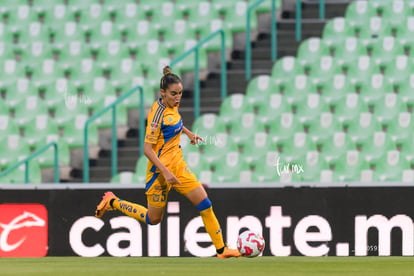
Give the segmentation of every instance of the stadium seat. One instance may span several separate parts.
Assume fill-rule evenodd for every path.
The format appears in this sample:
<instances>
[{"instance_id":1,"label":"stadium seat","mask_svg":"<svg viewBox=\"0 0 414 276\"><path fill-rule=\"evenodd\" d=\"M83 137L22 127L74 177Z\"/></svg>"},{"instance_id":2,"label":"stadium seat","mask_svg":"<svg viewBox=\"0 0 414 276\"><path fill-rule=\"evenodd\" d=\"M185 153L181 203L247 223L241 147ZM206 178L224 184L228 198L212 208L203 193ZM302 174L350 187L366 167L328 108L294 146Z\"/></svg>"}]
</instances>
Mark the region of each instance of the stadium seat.
<instances>
[{"instance_id":1,"label":"stadium seat","mask_svg":"<svg viewBox=\"0 0 414 276\"><path fill-rule=\"evenodd\" d=\"M382 129L380 125L372 114L363 112L359 114L359 118L355 121L351 121L347 127L346 129L347 135L350 135L351 139L358 145L368 140L372 133L373 133L377 131L382 131Z\"/></svg>"},{"instance_id":2,"label":"stadium seat","mask_svg":"<svg viewBox=\"0 0 414 276\"><path fill-rule=\"evenodd\" d=\"M270 125L269 130L269 134L271 138L274 145L281 143L287 142L293 140L291 139L295 133L304 131L303 127L300 123L298 119L291 113L282 113L279 118L274 122L278 122Z\"/></svg>"},{"instance_id":3,"label":"stadium seat","mask_svg":"<svg viewBox=\"0 0 414 276\"><path fill-rule=\"evenodd\" d=\"M15 59L9 59L5 60L2 60L3 64L0 64L0 73L2 77L2 83L3 85L7 85L15 83L17 79L24 78L26 77L26 72L24 66L18 63L17 63Z\"/></svg>"},{"instance_id":4,"label":"stadium seat","mask_svg":"<svg viewBox=\"0 0 414 276\"><path fill-rule=\"evenodd\" d=\"M225 11L225 17L226 27L232 31L232 33L242 32L246 32L246 19L247 13L248 3L243 1L238 1L232 6L228 6ZM252 12L250 15L250 26L251 30L257 30L257 22L256 13Z\"/></svg>"},{"instance_id":5,"label":"stadium seat","mask_svg":"<svg viewBox=\"0 0 414 276\"><path fill-rule=\"evenodd\" d=\"M217 133L225 133L226 131L226 127L225 123L220 116L215 115L217 114L212 113L208 113L202 115L195 120L191 128L192 132L198 135L204 139L207 140L212 136L213 136Z\"/></svg>"},{"instance_id":6,"label":"stadium seat","mask_svg":"<svg viewBox=\"0 0 414 276\"><path fill-rule=\"evenodd\" d=\"M145 183L146 181L146 176L148 160L146 156L144 155L140 157L139 157L136 164L135 169L135 176L137 180L138 183Z\"/></svg>"},{"instance_id":7,"label":"stadium seat","mask_svg":"<svg viewBox=\"0 0 414 276\"><path fill-rule=\"evenodd\" d=\"M252 182L276 182L277 174L276 165L277 161L277 157L279 156L278 152L275 150L271 150L266 153L264 161L263 159L253 163L254 169L254 171L252 175Z\"/></svg>"},{"instance_id":8,"label":"stadium seat","mask_svg":"<svg viewBox=\"0 0 414 276\"><path fill-rule=\"evenodd\" d=\"M0 169L4 169L12 165L17 162L18 158L27 156L30 152L30 148L24 138L17 134L4 134L0 139Z\"/></svg>"},{"instance_id":9,"label":"stadium seat","mask_svg":"<svg viewBox=\"0 0 414 276\"><path fill-rule=\"evenodd\" d=\"M326 112L330 112L329 107L322 99L319 94L310 94L305 96L297 102L295 116L298 118L302 125L307 126L309 122L318 117L320 113Z\"/></svg>"},{"instance_id":10,"label":"stadium seat","mask_svg":"<svg viewBox=\"0 0 414 276\"><path fill-rule=\"evenodd\" d=\"M414 126L414 119L412 115L412 113L406 112L401 112L395 117L393 119L388 125L386 129L387 133L390 135L393 140L397 145L401 145L404 141L408 141L412 134L412 130Z\"/></svg>"},{"instance_id":11,"label":"stadium seat","mask_svg":"<svg viewBox=\"0 0 414 276\"><path fill-rule=\"evenodd\" d=\"M117 99L115 95L107 95L98 101L96 101L92 104L91 108L94 115L95 114L104 108L108 106L113 103ZM110 128L112 125L112 109L111 109L106 112L106 113L95 120L95 124L96 124L98 128ZM119 103L116 107L116 124L126 126L127 124L127 119L126 106Z\"/></svg>"},{"instance_id":12,"label":"stadium seat","mask_svg":"<svg viewBox=\"0 0 414 276\"><path fill-rule=\"evenodd\" d=\"M25 30L31 23L38 22L38 16L36 12L32 9L30 7L27 1L26 3L22 3L18 4L13 7L9 6L9 10L8 11L5 15L6 15L6 22L8 26L12 26L16 31L22 30L23 26L26 26Z\"/></svg>"},{"instance_id":13,"label":"stadium seat","mask_svg":"<svg viewBox=\"0 0 414 276\"><path fill-rule=\"evenodd\" d=\"M409 162L405 160L400 152L396 150L391 150L387 152L385 158L381 158L375 163L374 176L374 180L383 182L390 181L402 181L403 175L403 171L411 169Z\"/></svg>"},{"instance_id":14,"label":"stadium seat","mask_svg":"<svg viewBox=\"0 0 414 276\"><path fill-rule=\"evenodd\" d=\"M60 68L55 60L50 58L51 59L47 59L43 60L43 62L39 64L41 68L36 68L36 71L34 67L30 69L30 73L31 79L38 88L43 88L47 86L49 84L54 82L56 78L64 77L64 72L62 68Z\"/></svg>"},{"instance_id":15,"label":"stadium seat","mask_svg":"<svg viewBox=\"0 0 414 276\"><path fill-rule=\"evenodd\" d=\"M192 52L192 53L188 55L174 66L175 71L176 70L178 69L181 73L181 74L185 72L193 72L195 64L195 51ZM178 54L182 54L190 50L195 47L198 42L194 39L187 39L181 43L180 47L178 47L179 51L175 53L174 57L178 59ZM198 62L199 70L202 70L207 68L207 61L208 63L206 49L207 48L203 47L198 49L199 58Z\"/></svg>"},{"instance_id":16,"label":"stadium seat","mask_svg":"<svg viewBox=\"0 0 414 276\"><path fill-rule=\"evenodd\" d=\"M27 97L16 106L15 113L14 112L15 121L19 127L23 127L33 120L36 115L44 115L48 116L48 110L46 104L36 95L34 96L29 96Z\"/></svg>"},{"instance_id":17,"label":"stadium seat","mask_svg":"<svg viewBox=\"0 0 414 276\"><path fill-rule=\"evenodd\" d=\"M354 37L355 35L354 31L344 17L337 17L328 21L325 25L323 29L322 37L325 42L329 47L334 49L342 45L345 38L350 37Z\"/></svg>"},{"instance_id":18,"label":"stadium seat","mask_svg":"<svg viewBox=\"0 0 414 276\"><path fill-rule=\"evenodd\" d=\"M328 166L326 162L318 151L308 151L306 154L306 162L301 164L297 164L295 165L302 166L303 170L303 172L300 170L296 172L296 176L300 177L300 181L307 182L320 182L321 180L321 173L323 170L328 168Z\"/></svg>"},{"instance_id":19,"label":"stadium seat","mask_svg":"<svg viewBox=\"0 0 414 276\"><path fill-rule=\"evenodd\" d=\"M306 75L296 75L294 79L286 85L283 95L285 96L289 104L293 106L297 106L303 99L305 97L310 94L317 94L317 87L314 83L312 78L311 78Z\"/></svg>"},{"instance_id":20,"label":"stadium seat","mask_svg":"<svg viewBox=\"0 0 414 276\"><path fill-rule=\"evenodd\" d=\"M126 172L121 172L112 177L110 181L111 183L126 184L135 184L138 182L135 174L132 172L124 171Z\"/></svg>"},{"instance_id":21,"label":"stadium seat","mask_svg":"<svg viewBox=\"0 0 414 276\"><path fill-rule=\"evenodd\" d=\"M408 79L409 79L409 75L413 72L414 72L414 62L410 62L410 58L405 55L396 55L393 60L389 62L390 63L385 66L384 65L385 72L384 74L387 79L392 83L399 83Z\"/></svg>"},{"instance_id":22,"label":"stadium seat","mask_svg":"<svg viewBox=\"0 0 414 276\"><path fill-rule=\"evenodd\" d=\"M301 43L298 49L297 58L305 68L309 68L310 65L318 61L323 56L330 56L330 52L328 47L325 42L321 39L316 37L312 37L307 39L302 42Z\"/></svg>"},{"instance_id":23,"label":"stadium seat","mask_svg":"<svg viewBox=\"0 0 414 276\"><path fill-rule=\"evenodd\" d=\"M300 62L296 57L292 56L286 56L276 60L276 61L272 67L272 77L278 84L282 83L286 84L287 83L297 75L301 75L305 73L305 72Z\"/></svg>"},{"instance_id":24,"label":"stadium seat","mask_svg":"<svg viewBox=\"0 0 414 276\"><path fill-rule=\"evenodd\" d=\"M331 164L336 161L342 156L349 150L356 150L356 145L352 140L350 136L348 136L345 132L341 131L335 132L326 140L320 146L320 151L325 161L329 164Z\"/></svg>"},{"instance_id":25,"label":"stadium seat","mask_svg":"<svg viewBox=\"0 0 414 276\"><path fill-rule=\"evenodd\" d=\"M165 34L171 32L171 26L173 21L174 23L174 20L181 19L182 17L182 11L177 8L177 6L173 3L168 1L163 3L151 12L151 23L157 31L158 31L163 34Z\"/></svg>"},{"instance_id":26,"label":"stadium seat","mask_svg":"<svg viewBox=\"0 0 414 276\"><path fill-rule=\"evenodd\" d=\"M167 2L167 3L172 1L169 0L140 0L139 7L139 8L143 8L146 12L148 14L153 14L163 3Z\"/></svg>"},{"instance_id":27,"label":"stadium seat","mask_svg":"<svg viewBox=\"0 0 414 276\"><path fill-rule=\"evenodd\" d=\"M368 56L359 56L357 60L355 60L355 62L350 63L348 68L347 69L347 75L351 80L354 83L360 83L365 81L368 79L370 79L373 74L380 74L380 70L379 66L375 63L373 59Z\"/></svg>"},{"instance_id":28,"label":"stadium seat","mask_svg":"<svg viewBox=\"0 0 414 276\"><path fill-rule=\"evenodd\" d=\"M77 114L74 118L63 125L63 137L70 149L77 148L81 148L84 144L84 127L88 117L87 115L83 115ZM89 145L98 145L98 134L97 130L96 125L92 123L89 127L89 139L88 141Z\"/></svg>"},{"instance_id":29,"label":"stadium seat","mask_svg":"<svg viewBox=\"0 0 414 276\"><path fill-rule=\"evenodd\" d=\"M99 62L103 72L104 72L110 68L112 64L117 62L120 60L131 58L129 48L124 46L124 45L121 41L117 40L111 40L106 43L99 44L96 50L96 61Z\"/></svg>"},{"instance_id":30,"label":"stadium seat","mask_svg":"<svg viewBox=\"0 0 414 276\"><path fill-rule=\"evenodd\" d=\"M343 155L332 163L334 170L334 179L343 182L355 182L361 180L361 171L369 169L369 165L363 158L358 151L354 150L349 150Z\"/></svg>"},{"instance_id":31,"label":"stadium seat","mask_svg":"<svg viewBox=\"0 0 414 276\"><path fill-rule=\"evenodd\" d=\"M197 151L191 151L193 152L188 152L185 157L184 157L188 165L188 166L191 170L196 176L199 176L201 171L205 171L210 169L208 163L204 160L202 155ZM197 146L192 146L191 144L191 147L195 147Z\"/></svg>"},{"instance_id":32,"label":"stadium seat","mask_svg":"<svg viewBox=\"0 0 414 276\"><path fill-rule=\"evenodd\" d=\"M386 93L385 95L373 104L374 114L379 122L380 122L382 126L389 126L399 114L401 112L407 111L407 106L397 94L393 93Z\"/></svg>"},{"instance_id":33,"label":"stadium seat","mask_svg":"<svg viewBox=\"0 0 414 276\"><path fill-rule=\"evenodd\" d=\"M66 142L56 134L49 134L43 137L43 141L39 141L37 149L48 144L52 142L56 142L58 146L58 164L62 166L68 166L70 163L70 153L69 148ZM41 168L50 168L54 166L54 151L52 146L47 151L42 153L36 160L38 161Z\"/></svg>"},{"instance_id":34,"label":"stadium seat","mask_svg":"<svg viewBox=\"0 0 414 276\"><path fill-rule=\"evenodd\" d=\"M43 139L49 135L58 135L58 129L56 124L54 120L47 115L36 115L34 119L27 124L23 126L24 132L24 136L28 144L33 148L37 148L42 145L45 139Z\"/></svg>"},{"instance_id":35,"label":"stadium seat","mask_svg":"<svg viewBox=\"0 0 414 276\"><path fill-rule=\"evenodd\" d=\"M42 179L40 166L38 162L35 160L31 160L28 167L29 173L29 183L32 184L38 184L42 183ZM24 184L25 182L25 172L26 166L27 165L23 164L17 168L15 171L10 174L12 174L9 179L10 183L20 184ZM18 161L19 161L25 157L21 157Z\"/></svg>"},{"instance_id":36,"label":"stadium seat","mask_svg":"<svg viewBox=\"0 0 414 276\"><path fill-rule=\"evenodd\" d=\"M84 84L86 82L90 82L90 80L98 76L102 76L101 71L101 70L98 65L93 59L89 57L90 58L84 58L79 61L79 63L78 68L74 67L70 69L69 75L70 81L72 81L75 86L80 86Z\"/></svg>"},{"instance_id":37,"label":"stadium seat","mask_svg":"<svg viewBox=\"0 0 414 276\"><path fill-rule=\"evenodd\" d=\"M178 55L184 52L182 47L184 43L188 40L194 40L197 38L194 30L189 27L186 20L182 19L177 19L169 23L169 28L171 28L171 24L172 22L172 30L167 31L163 35L163 42L166 46L169 51L171 51L177 55Z\"/></svg>"},{"instance_id":38,"label":"stadium seat","mask_svg":"<svg viewBox=\"0 0 414 276\"><path fill-rule=\"evenodd\" d=\"M88 37L89 41L92 45L98 44L105 44L111 41L115 41L122 42L122 34L121 30L119 30L117 25L111 21L109 20L108 20L100 22L98 25L96 25L90 28Z\"/></svg>"},{"instance_id":39,"label":"stadium seat","mask_svg":"<svg viewBox=\"0 0 414 276\"><path fill-rule=\"evenodd\" d=\"M7 85L7 87L5 87L5 93L6 97L4 100L5 106L11 109L15 109L17 105L19 105L25 98L30 96L36 94L37 90L36 88L30 80L26 78L19 78L15 83Z\"/></svg>"},{"instance_id":40,"label":"stadium seat","mask_svg":"<svg viewBox=\"0 0 414 276\"><path fill-rule=\"evenodd\" d=\"M355 93L351 93L344 96L343 101L344 104L341 104L338 100L338 104L334 106L334 113L338 120L345 126L349 125L352 122L358 117L360 113L365 113L369 111L368 106L361 98L361 96Z\"/></svg>"},{"instance_id":41,"label":"stadium seat","mask_svg":"<svg viewBox=\"0 0 414 276\"><path fill-rule=\"evenodd\" d=\"M311 137L304 132L296 132L291 138L290 140L284 141L277 141L276 144L280 152L281 159L282 159L286 162L295 162L299 163L302 162L307 151L312 151L316 150L316 144L312 141Z\"/></svg>"},{"instance_id":42,"label":"stadium seat","mask_svg":"<svg viewBox=\"0 0 414 276\"><path fill-rule=\"evenodd\" d=\"M200 144L200 150L203 155L204 159L210 167L214 167L219 160L223 158L223 157L227 152L236 151L238 150L236 145L232 141L230 137L225 133L216 133L215 135L205 141L205 143Z\"/></svg>"},{"instance_id":43,"label":"stadium seat","mask_svg":"<svg viewBox=\"0 0 414 276\"><path fill-rule=\"evenodd\" d=\"M227 125L229 125L236 121L238 121L241 117L241 115L245 112L253 112L252 106L248 104L246 97L242 94L232 94L232 95L226 98L222 103L220 107L220 116Z\"/></svg>"},{"instance_id":44,"label":"stadium seat","mask_svg":"<svg viewBox=\"0 0 414 276\"><path fill-rule=\"evenodd\" d=\"M393 1L387 1L383 2L384 4L380 9L382 18L386 20L388 25L389 24L392 28L393 29L397 29L404 24L405 21L408 16L410 16L412 11L410 11L409 5L406 1L402 0L395 0Z\"/></svg>"},{"instance_id":45,"label":"stadium seat","mask_svg":"<svg viewBox=\"0 0 414 276\"><path fill-rule=\"evenodd\" d=\"M230 49L234 48L233 47L233 43L232 34L229 29L225 27L224 22L223 20L215 18L208 22L204 25L200 26L201 29L194 29L199 33L198 36L202 39L207 38L209 35L219 30L223 30L225 35L224 44L225 44L225 48ZM220 35L216 35L216 36L205 43L203 47L205 48L207 52L212 51L219 51L221 48L221 40Z\"/></svg>"},{"instance_id":46,"label":"stadium seat","mask_svg":"<svg viewBox=\"0 0 414 276\"><path fill-rule=\"evenodd\" d=\"M334 133L342 131L342 125L338 121L336 117L330 112L323 112L315 112L317 115L307 122L308 130L308 134L316 145L322 145L329 139L334 135Z\"/></svg>"},{"instance_id":47,"label":"stadium seat","mask_svg":"<svg viewBox=\"0 0 414 276\"><path fill-rule=\"evenodd\" d=\"M414 16L412 15L406 18L401 25L398 26L395 30L395 35L396 37L402 44L412 48L411 45L414 40L414 35L413 37L414 31Z\"/></svg>"},{"instance_id":48,"label":"stadium seat","mask_svg":"<svg viewBox=\"0 0 414 276\"><path fill-rule=\"evenodd\" d=\"M346 75L340 74L334 74L331 78L326 80L322 82L317 85L322 92L322 96L324 101L325 101L329 104L334 107L338 105L342 105L343 104L342 100L350 93L355 93L355 87L351 83L349 79Z\"/></svg>"},{"instance_id":49,"label":"stadium seat","mask_svg":"<svg viewBox=\"0 0 414 276\"><path fill-rule=\"evenodd\" d=\"M384 132L378 131L380 132L373 132L369 139L361 143L361 154L369 164L374 164L381 159L385 158L384 155L387 151L396 150L396 144L392 141L391 136Z\"/></svg>"},{"instance_id":50,"label":"stadium seat","mask_svg":"<svg viewBox=\"0 0 414 276\"><path fill-rule=\"evenodd\" d=\"M215 164L215 169L213 173L213 180L220 182L240 182L240 172L247 169L240 157L239 152L235 151L228 151L223 157L223 158L218 160Z\"/></svg>"},{"instance_id":51,"label":"stadium seat","mask_svg":"<svg viewBox=\"0 0 414 276\"><path fill-rule=\"evenodd\" d=\"M54 111L54 115L58 111L58 107L62 105L60 103L64 102L69 105L70 104L77 101L77 95L75 94L76 90L72 82L65 78L57 78L56 80L44 87L41 91L42 96L44 101L48 107L48 109ZM76 95L74 99L70 97Z\"/></svg>"},{"instance_id":52,"label":"stadium seat","mask_svg":"<svg viewBox=\"0 0 414 276\"><path fill-rule=\"evenodd\" d=\"M334 58L330 56L322 56L319 60L314 63L310 65L309 64L308 71L309 77L311 77L315 83L319 83L331 79L334 74L340 74L342 73L342 69L340 65L335 58Z\"/></svg>"},{"instance_id":53,"label":"stadium seat","mask_svg":"<svg viewBox=\"0 0 414 276\"><path fill-rule=\"evenodd\" d=\"M202 29L206 26L209 26L211 21L214 19L219 18L218 13L214 8L210 2L206 1L201 1L194 5L190 6L188 13L189 15L187 21L190 22L190 27L194 29L195 31L200 33Z\"/></svg>"},{"instance_id":54,"label":"stadium seat","mask_svg":"<svg viewBox=\"0 0 414 276\"><path fill-rule=\"evenodd\" d=\"M233 141L233 142L239 146L246 145L249 141L248 133L263 132L265 131L265 127L255 115L254 113L243 113L240 118L240 122L236 121L230 124L230 137Z\"/></svg>"},{"instance_id":55,"label":"stadium seat","mask_svg":"<svg viewBox=\"0 0 414 276\"><path fill-rule=\"evenodd\" d=\"M362 99L369 105L375 105L375 102L382 99L388 93L393 94L394 90L390 82L381 74L373 74L365 80L363 80L355 85L358 93L359 92Z\"/></svg>"},{"instance_id":56,"label":"stadium seat","mask_svg":"<svg viewBox=\"0 0 414 276\"><path fill-rule=\"evenodd\" d=\"M104 7L98 3L92 3L84 8L79 8L76 6L72 6L73 11L79 18L78 24L81 28L82 32L88 35L94 27L98 25L102 22L107 20L111 21L110 15Z\"/></svg>"},{"instance_id":57,"label":"stadium seat","mask_svg":"<svg viewBox=\"0 0 414 276\"><path fill-rule=\"evenodd\" d=\"M268 95L271 94L274 87L273 81L271 77L267 75L258 75L260 76L256 76L250 80L246 89L246 95L248 103L252 105L257 108L262 105L266 104L268 99Z\"/></svg>"},{"instance_id":58,"label":"stadium seat","mask_svg":"<svg viewBox=\"0 0 414 276\"><path fill-rule=\"evenodd\" d=\"M49 0L49 6L45 7L41 17L42 19L42 24L48 28L49 32L56 34L59 27L66 24L66 22L70 22L75 20L75 17L71 10L69 6L66 6L63 2L65 1L60 1L63 3L55 3L51 6Z\"/></svg>"},{"instance_id":59,"label":"stadium seat","mask_svg":"<svg viewBox=\"0 0 414 276\"><path fill-rule=\"evenodd\" d=\"M354 27L356 31L358 38L361 39L364 44L369 48L371 48L374 41L378 38L385 36L391 36L392 34L391 27L387 23L387 22L380 17L373 17L369 18L366 18L365 21L360 22L362 25L355 25Z\"/></svg>"},{"instance_id":60,"label":"stadium seat","mask_svg":"<svg viewBox=\"0 0 414 276\"><path fill-rule=\"evenodd\" d=\"M266 126L269 127L279 118L282 113L288 113L292 112L291 106L287 102L286 98L280 94L272 94L268 96L263 104L257 106L257 116L262 123Z\"/></svg>"},{"instance_id":61,"label":"stadium seat","mask_svg":"<svg viewBox=\"0 0 414 276\"><path fill-rule=\"evenodd\" d=\"M157 40L148 40L143 46L138 49L138 53L137 58L142 64L143 70L148 72L149 68L154 67L154 63L159 60L163 58L169 58L169 57L166 46L162 43L161 43Z\"/></svg>"},{"instance_id":62,"label":"stadium seat","mask_svg":"<svg viewBox=\"0 0 414 276\"><path fill-rule=\"evenodd\" d=\"M141 19L136 21L126 22L124 25L120 25L121 31L123 33L126 35L128 43L128 47L135 52L141 47L146 44L147 41L157 40L160 36L154 26L150 22L146 20Z\"/></svg>"},{"instance_id":63,"label":"stadium seat","mask_svg":"<svg viewBox=\"0 0 414 276\"><path fill-rule=\"evenodd\" d=\"M373 45L371 56L374 60L380 67L384 67L394 60L396 56L400 55L404 55L405 53L404 47L400 44L398 40L391 36L386 36L388 37L383 37L377 40Z\"/></svg>"},{"instance_id":64,"label":"stadium seat","mask_svg":"<svg viewBox=\"0 0 414 276\"><path fill-rule=\"evenodd\" d=\"M412 108L414 105L414 95L412 92L414 88L414 73L412 73L407 77L409 78L399 81L401 82L395 83L398 88L398 94L406 104Z\"/></svg>"},{"instance_id":65,"label":"stadium seat","mask_svg":"<svg viewBox=\"0 0 414 276\"><path fill-rule=\"evenodd\" d=\"M368 54L366 47L363 45L362 41L355 37L345 37L342 43L337 45L334 49L334 53L336 61L345 69L349 68L351 64L353 64L355 60L357 60L359 56L367 56Z\"/></svg>"},{"instance_id":66,"label":"stadium seat","mask_svg":"<svg viewBox=\"0 0 414 276\"><path fill-rule=\"evenodd\" d=\"M264 160L265 156L268 151L272 149L271 142L271 137L265 132L256 132L249 136L249 143L245 144L242 149L242 157L244 161L249 165L253 166L259 162L259 161Z\"/></svg>"},{"instance_id":67,"label":"stadium seat","mask_svg":"<svg viewBox=\"0 0 414 276\"><path fill-rule=\"evenodd\" d=\"M8 115L0 115L0 130L3 136L4 135L20 135L18 126L14 119L7 114Z\"/></svg>"}]
</instances>

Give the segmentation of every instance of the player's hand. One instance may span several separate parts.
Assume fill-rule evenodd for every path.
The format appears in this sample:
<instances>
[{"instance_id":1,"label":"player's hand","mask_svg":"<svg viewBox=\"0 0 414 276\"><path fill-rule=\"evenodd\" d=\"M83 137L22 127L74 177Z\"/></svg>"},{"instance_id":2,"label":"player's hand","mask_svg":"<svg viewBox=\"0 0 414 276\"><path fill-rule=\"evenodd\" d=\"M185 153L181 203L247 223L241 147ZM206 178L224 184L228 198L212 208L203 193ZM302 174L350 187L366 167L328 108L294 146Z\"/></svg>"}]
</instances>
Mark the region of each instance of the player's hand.
<instances>
[{"instance_id":1,"label":"player's hand","mask_svg":"<svg viewBox=\"0 0 414 276\"><path fill-rule=\"evenodd\" d=\"M168 170L167 171L163 173L164 178L166 181L168 183L172 185L178 184L182 184L181 183L178 179L178 178Z\"/></svg>"},{"instance_id":2,"label":"player's hand","mask_svg":"<svg viewBox=\"0 0 414 276\"><path fill-rule=\"evenodd\" d=\"M198 135L193 133L190 133L188 136L190 140L190 144L195 145L199 144L199 141L204 142L204 139Z\"/></svg>"}]
</instances>

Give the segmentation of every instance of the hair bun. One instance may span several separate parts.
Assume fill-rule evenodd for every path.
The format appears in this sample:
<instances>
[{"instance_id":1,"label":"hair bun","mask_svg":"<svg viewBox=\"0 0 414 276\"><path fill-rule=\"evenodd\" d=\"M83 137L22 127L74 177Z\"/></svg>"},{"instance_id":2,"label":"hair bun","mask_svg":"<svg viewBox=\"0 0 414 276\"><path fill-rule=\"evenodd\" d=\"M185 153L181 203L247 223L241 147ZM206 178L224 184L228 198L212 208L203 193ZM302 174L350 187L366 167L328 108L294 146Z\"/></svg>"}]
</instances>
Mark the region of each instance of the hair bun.
<instances>
[{"instance_id":1,"label":"hair bun","mask_svg":"<svg viewBox=\"0 0 414 276\"><path fill-rule=\"evenodd\" d=\"M170 66L165 66L163 69L163 75L166 75L171 74L171 70Z\"/></svg>"}]
</instances>

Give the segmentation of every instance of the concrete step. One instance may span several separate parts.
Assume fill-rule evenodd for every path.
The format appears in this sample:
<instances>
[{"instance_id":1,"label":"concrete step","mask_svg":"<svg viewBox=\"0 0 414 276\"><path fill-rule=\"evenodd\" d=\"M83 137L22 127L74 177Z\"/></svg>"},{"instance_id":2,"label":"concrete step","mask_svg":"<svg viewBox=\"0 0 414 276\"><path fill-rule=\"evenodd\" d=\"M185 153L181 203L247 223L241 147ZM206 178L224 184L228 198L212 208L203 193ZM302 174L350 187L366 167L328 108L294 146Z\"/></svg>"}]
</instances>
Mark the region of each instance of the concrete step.
<instances>
[{"instance_id":1,"label":"concrete step","mask_svg":"<svg viewBox=\"0 0 414 276\"><path fill-rule=\"evenodd\" d=\"M118 158L118 166L121 167L130 167L131 165L135 166L136 162L137 162L138 156L135 158ZM101 158L95 162L97 167L103 166L110 167L111 165L111 158Z\"/></svg>"},{"instance_id":2,"label":"concrete step","mask_svg":"<svg viewBox=\"0 0 414 276\"><path fill-rule=\"evenodd\" d=\"M139 148L137 147L120 147L122 148L118 148L118 159L126 158L129 159L137 158L139 155ZM111 151L109 150L101 150L99 154L99 158L110 158L111 155Z\"/></svg>"},{"instance_id":3,"label":"concrete step","mask_svg":"<svg viewBox=\"0 0 414 276\"><path fill-rule=\"evenodd\" d=\"M254 59L251 61L251 65L253 70L260 69L266 69L270 71L272 67L274 62L271 60L260 60ZM232 69L243 70L245 69L245 60L243 59L239 59L241 60L236 60L232 61L231 67Z\"/></svg>"},{"instance_id":4,"label":"concrete step","mask_svg":"<svg viewBox=\"0 0 414 276\"><path fill-rule=\"evenodd\" d=\"M328 20L324 19L320 19L314 18L316 19L303 19L302 22L302 33L308 33L321 34L323 29L323 28ZM286 30L295 31L296 29L296 19L292 18L288 18L290 19L284 19L278 20L278 29L281 30Z\"/></svg>"}]
</instances>

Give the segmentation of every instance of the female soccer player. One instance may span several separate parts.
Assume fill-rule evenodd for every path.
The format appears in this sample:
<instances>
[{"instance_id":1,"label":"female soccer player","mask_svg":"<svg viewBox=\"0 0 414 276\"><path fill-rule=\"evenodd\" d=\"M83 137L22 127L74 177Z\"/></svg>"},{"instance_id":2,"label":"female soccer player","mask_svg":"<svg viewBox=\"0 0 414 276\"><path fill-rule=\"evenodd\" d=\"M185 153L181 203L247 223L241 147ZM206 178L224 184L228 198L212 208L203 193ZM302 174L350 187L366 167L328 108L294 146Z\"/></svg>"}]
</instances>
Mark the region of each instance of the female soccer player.
<instances>
[{"instance_id":1,"label":"female soccer player","mask_svg":"<svg viewBox=\"0 0 414 276\"><path fill-rule=\"evenodd\" d=\"M203 139L184 127L178 108L182 95L183 88L181 79L175 74L171 73L170 67L166 66L163 71L164 75L160 82L160 90L161 98L154 103L148 115L148 122L146 130L144 145L144 153L149 160L147 170L146 185L147 207L120 199L111 192L106 192L96 209L95 216L101 218L107 210L118 210L127 215L147 224L154 225L160 223L164 214L169 191L173 188L188 199L199 210L206 230L210 236L216 249L218 258L240 257L240 253L235 249L229 249L224 243L220 226L214 212L210 201L205 190L194 174L190 171L183 157L181 148L179 146L181 133L184 132L189 138L193 146Z\"/></svg>"}]
</instances>

